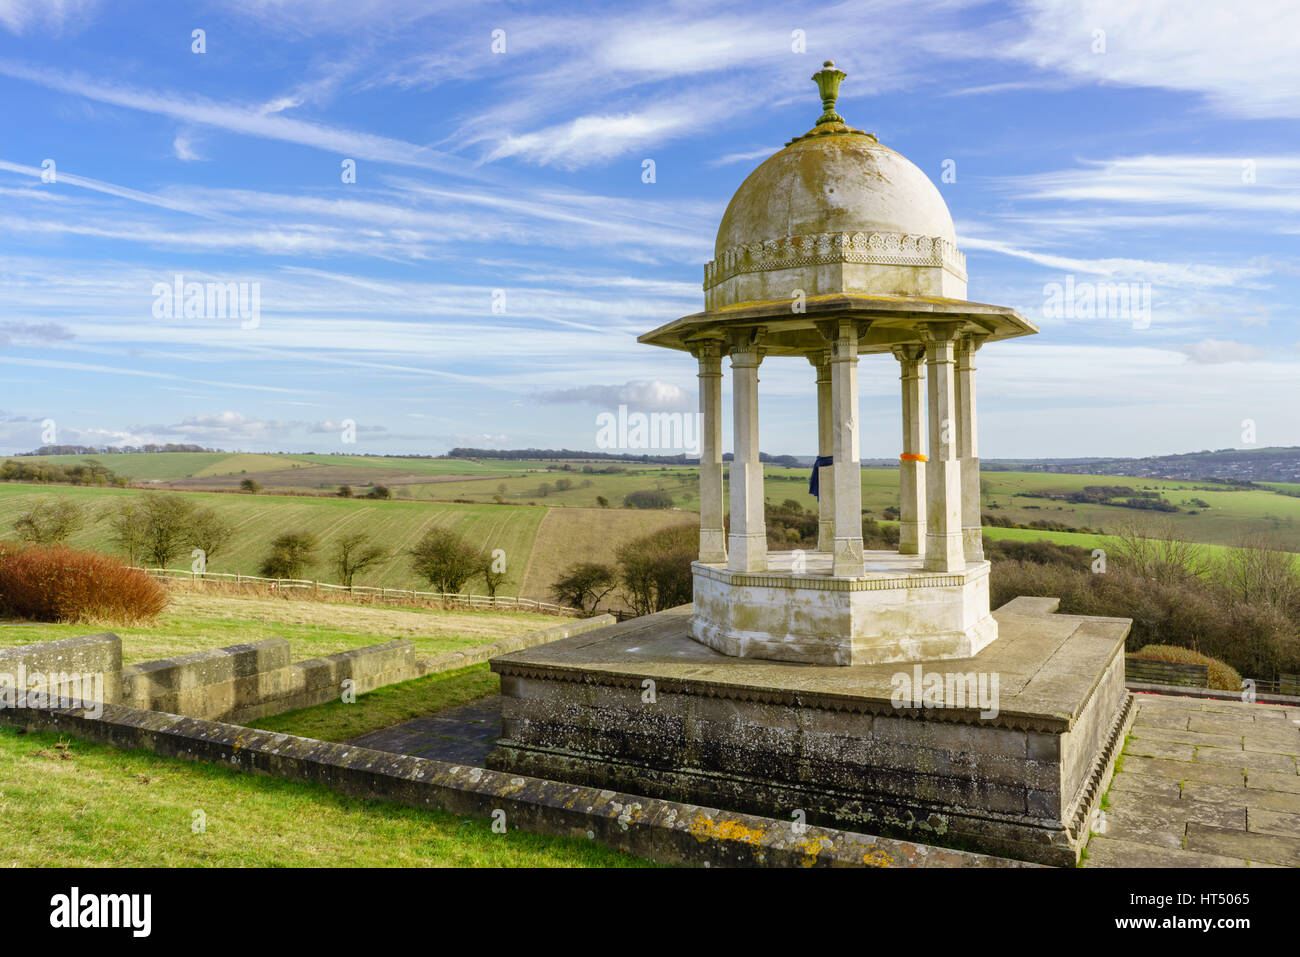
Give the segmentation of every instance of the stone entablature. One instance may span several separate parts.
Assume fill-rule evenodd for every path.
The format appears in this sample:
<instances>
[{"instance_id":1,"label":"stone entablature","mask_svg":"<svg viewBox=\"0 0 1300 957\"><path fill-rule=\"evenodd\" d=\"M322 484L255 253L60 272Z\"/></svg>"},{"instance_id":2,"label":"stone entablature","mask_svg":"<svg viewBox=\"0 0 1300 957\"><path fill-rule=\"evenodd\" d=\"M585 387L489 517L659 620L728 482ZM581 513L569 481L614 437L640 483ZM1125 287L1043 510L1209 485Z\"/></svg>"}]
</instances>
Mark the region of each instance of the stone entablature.
<instances>
[{"instance_id":1,"label":"stone entablature","mask_svg":"<svg viewBox=\"0 0 1300 957\"><path fill-rule=\"evenodd\" d=\"M706 264L703 288L707 292L719 284L738 275L804 266L842 263L934 267L944 268L961 280L966 281L965 256L953 243L943 238L892 232L838 232L796 236L738 245L724 251L720 257Z\"/></svg>"},{"instance_id":2,"label":"stone entablature","mask_svg":"<svg viewBox=\"0 0 1300 957\"><path fill-rule=\"evenodd\" d=\"M733 572L724 567L695 562L691 564L695 575L739 587L806 589L832 591L875 591L902 588L939 588L965 585L980 569L969 567L960 573L917 573L849 579L828 577L821 575L742 573Z\"/></svg>"}]
</instances>

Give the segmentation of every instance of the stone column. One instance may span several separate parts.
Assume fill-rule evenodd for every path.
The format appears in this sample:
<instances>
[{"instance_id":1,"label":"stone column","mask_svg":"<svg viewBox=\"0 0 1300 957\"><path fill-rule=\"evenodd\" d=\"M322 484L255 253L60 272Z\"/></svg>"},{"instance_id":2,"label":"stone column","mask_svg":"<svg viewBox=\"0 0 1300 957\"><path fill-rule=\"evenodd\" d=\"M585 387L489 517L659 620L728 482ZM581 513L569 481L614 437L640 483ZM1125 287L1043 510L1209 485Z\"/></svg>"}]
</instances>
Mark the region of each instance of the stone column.
<instances>
[{"instance_id":1,"label":"stone column","mask_svg":"<svg viewBox=\"0 0 1300 957\"><path fill-rule=\"evenodd\" d=\"M864 549L861 531L861 476L859 460L857 353L858 333L856 322L840 319L835 330L831 358L833 441L833 487L834 501L833 576L838 577L860 577L865 574Z\"/></svg>"},{"instance_id":2,"label":"stone column","mask_svg":"<svg viewBox=\"0 0 1300 957\"><path fill-rule=\"evenodd\" d=\"M893 353L901 365L902 451L899 488L900 531L899 554L920 555L925 554L926 522L926 463L919 457L924 454L926 433L924 414L924 381L922 360L925 348L917 343L894 347Z\"/></svg>"},{"instance_id":3,"label":"stone column","mask_svg":"<svg viewBox=\"0 0 1300 957\"><path fill-rule=\"evenodd\" d=\"M834 456L834 436L830 352L820 351L808 357L816 371L817 411L818 415L818 438L817 453L818 457ZM821 466L818 476L819 490L818 507L819 515L817 552L832 552L834 533L834 479L833 466Z\"/></svg>"},{"instance_id":4,"label":"stone column","mask_svg":"<svg viewBox=\"0 0 1300 957\"><path fill-rule=\"evenodd\" d=\"M961 476L962 528L964 557L967 562L983 561L981 501L977 429L974 355L984 341L985 336L968 334L961 337L956 345L956 385L958 416L957 429L958 454Z\"/></svg>"},{"instance_id":5,"label":"stone column","mask_svg":"<svg viewBox=\"0 0 1300 957\"><path fill-rule=\"evenodd\" d=\"M764 506L763 468L759 458L758 402L758 367L762 360L762 350L755 335L733 344L731 351L734 422L734 457L730 471L730 528L728 567L732 572L760 572L768 569Z\"/></svg>"},{"instance_id":6,"label":"stone column","mask_svg":"<svg viewBox=\"0 0 1300 957\"><path fill-rule=\"evenodd\" d=\"M929 457L926 470L926 540L924 566L925 570L943 572L962 571L965 567L962 527L960 462L957 457L957 418L954 362L955 341L961 326L960 322L935 322L925 324L925 353L928 377Z\"/></svg>"},{"instance_id":7,"label":"stone column","mask_svg":"<svg viewBox=\"0 0 1300 957\"><path fill-rule=\"evenodd\" d=\"M721 389L723 344L717 341L704 341L692 349L698 361L699 397L701 419L700 434L700 544L699 561L707 563L725 563L727 559L726 536L723 517L723 486Z\"/></svg>"}]
</instances>

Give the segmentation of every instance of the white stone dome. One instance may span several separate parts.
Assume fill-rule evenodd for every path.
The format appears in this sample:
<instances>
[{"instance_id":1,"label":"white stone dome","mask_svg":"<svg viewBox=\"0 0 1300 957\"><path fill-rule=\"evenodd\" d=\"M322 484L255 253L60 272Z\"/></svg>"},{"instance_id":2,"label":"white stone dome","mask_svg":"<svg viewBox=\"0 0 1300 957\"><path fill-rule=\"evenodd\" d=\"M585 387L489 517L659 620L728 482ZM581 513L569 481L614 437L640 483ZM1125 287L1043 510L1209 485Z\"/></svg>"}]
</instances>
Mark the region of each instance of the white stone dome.
<instances>
[{"instance_id":1,"label":"white stone dome","mask_svg":"<svg viewBox=\"0 0 1300 957\"><path fill-rule=\"evenodd\" d=\"M745 244L823 233L891 233L939 238L955 244L953 222L939 190L916 165L867 134L849 132L801 138L772 156L751 173L733 196L721 221L715 245L715 256L722 257L726 251Z\"/></svg>"},{"instance_id":2,"label":"white stone dome","mask_svg":"<svg viewBox=\"0 0 1300 957\"><path fill-rule=\"evenodd\" d=\"M789 298L841 295L964 298L966 294L965 258L958 250L951 216L937 186L915 165L872 135L847 125L834 108L842 73L829 62L816 76L825 110L814 127L758 166L734 193L717 231L714 260L705 266L705 308L714 309Z\"/></svg>"}]
</instances>

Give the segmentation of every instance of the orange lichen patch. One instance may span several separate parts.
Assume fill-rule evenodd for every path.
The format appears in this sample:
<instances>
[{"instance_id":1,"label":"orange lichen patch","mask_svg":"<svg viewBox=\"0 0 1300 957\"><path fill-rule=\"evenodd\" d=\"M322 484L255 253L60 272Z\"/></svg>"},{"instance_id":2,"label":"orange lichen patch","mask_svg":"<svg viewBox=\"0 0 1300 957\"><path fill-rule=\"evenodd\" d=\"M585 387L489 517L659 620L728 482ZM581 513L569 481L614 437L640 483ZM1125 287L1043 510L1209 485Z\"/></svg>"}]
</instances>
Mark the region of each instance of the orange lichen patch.
<instances>
[{"instance_id":1,"label":"orange lichen patch","mask_svg":"<svg viewBox=\"0 0 1300 957\"><path fill-rule=\"evenodd\" d=\"M921 453L903 453L899 455L901 461L911 461L924 462L928 461L928 455Z\"/></svg>"},{"instance_id":2,"label":"orange lichen patch","mask_svg":"<svg viewBox=\"0 0 1300 957\"><path fill-rule=\"evenodd\" d=\"M816 863L818 857L823 850L833 849L834 845L830 838L824 836L808 841L802 842L795 847L800 856L800 866L812 868Z\"/></svg>"},{"instance_id":3,"label":"orange lichen patch","mask_svg":"<svg viewBox=\"0 0 1300 957\"><path fill-rule=\"evenodd\" d=\"M726 841L735 841L756 846L761 844L764 834L762 829L749 827L737 821L717 821L708 817L695 818L688 831L701 843L710 839Z\"/></svg>"},{"instance_id":4,"label":"orange lichen patch","mask_svg":"<svg viewBox=\"0 0 1300 957\"><path fill-rule=\"evenodd\" d=\"M874 847L864 854L862 859L865 866L872 867L889 867L895 865L895 860L887 851L880 847Z\"/></svg>"}]
</instances>

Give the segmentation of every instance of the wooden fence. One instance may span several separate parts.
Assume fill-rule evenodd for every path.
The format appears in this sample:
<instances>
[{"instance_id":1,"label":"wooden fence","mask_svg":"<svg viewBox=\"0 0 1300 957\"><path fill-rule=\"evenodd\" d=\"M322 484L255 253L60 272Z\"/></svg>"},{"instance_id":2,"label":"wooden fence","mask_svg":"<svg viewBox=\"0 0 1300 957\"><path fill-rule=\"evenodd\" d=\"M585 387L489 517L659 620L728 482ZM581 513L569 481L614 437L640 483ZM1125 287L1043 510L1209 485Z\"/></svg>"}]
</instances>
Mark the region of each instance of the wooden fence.
<instances>
[{"instance_id":1,"label":"wooden fence","mask_svg":"<svg viewBox=\"0 0 1300 957\"><path fill-rule=\"evenodd\" d=\"M140 568L145 572L164 581L180 581L198 584L214 584L261 587L267 591L303 595L326 595L330 597L366 599L383 602L436 603L478 609L523 610L557 615L576 616L583 614L581 610L567 606L515 596L490 596L467 594L430 592L369 586L347 586L311 580L279 579L232 573L198 573L180 569Z\"/></svg>"},{"instance_id":2,"label":"wooden fence","mask_svg":"<svg viewBox=\"0 0 1300 957\"><path fill-rule=\"evenodd\" d=\"M1126 676L1129 680L1146 683L1201 688L1208 688L1208 666L1201 664L1177 663L1145 659L1128 656L1126 660Z\"/></svg>"},{"instance_id":3,"label":"wooden fence","mask_svg":"<svg viewBox=\"0 0 1300 957\"><path fill-rule=\"evenodd\" d=\"M1208 688L1208 666L1198 664L1166 662L1126 656L1126 675L1129 680L1145 683L1197 688ZM1255 693L1295 696L1300 696L1300 675L1281 673L1272 678L1253 678Z\"/></svg>"}]
</instances>

